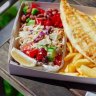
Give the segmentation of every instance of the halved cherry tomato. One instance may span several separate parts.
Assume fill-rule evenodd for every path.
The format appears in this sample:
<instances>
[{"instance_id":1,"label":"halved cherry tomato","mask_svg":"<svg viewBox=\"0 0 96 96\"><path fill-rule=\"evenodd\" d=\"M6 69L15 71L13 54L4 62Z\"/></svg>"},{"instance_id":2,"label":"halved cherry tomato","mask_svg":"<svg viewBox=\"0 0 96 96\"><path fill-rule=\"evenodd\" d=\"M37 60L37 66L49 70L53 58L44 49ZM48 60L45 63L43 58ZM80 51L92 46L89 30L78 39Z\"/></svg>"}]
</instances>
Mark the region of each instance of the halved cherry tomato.
<instances>
[{"instance_id":1,"label":"halved cherry tomato","mask_svg":"<svg viewBox=\"0 0 96 96\"><path fill-rule=\"evenodd\" d=\"M39 61L45 60L44 59L47 55L47 51L43 48L42 48L38 50L38 53L36 59Z\"/></svg>"},{"instance_id":2,"label":"halved cherry tomato","mask_svg":"<svg viewBox=\"0 0 96 96\"><path fill-rule=\"evenodd\" d=\"M36 58L38 61L42 61L44 57L43 56L42 54L38 54Z\"/></svg>"},{"instance_id":3,"label":"halved cherry tomato","mask_svg":"<svg viewBox=\"0 0 96 96\"><path fill-rule=\"evenodd\" d=\"M56 65L60 66L61 64L62 59L62 55L58 55L55 57L54 64L55 65Z\"/></svg>"},{"instance_id":4,"label":"halved cherry tomato","mask_svg":"<svg viewBox=\"0 0 96 96\"><path fill-rule=\"evenodd\" d=\"M59 28L62 28L63 26L61 21L59 24Z\"/></svg>"},{"instance_id":5,"label":"halved cherry tomato","mask_svg":"<svg viewBox=\"0 0 96 96\"><path fill-rule=\"evenodd\" d=\"M51 17L51 21L52 21L54 27L57 27L62 28L63 27L62 24L61 20L60 15L61 14L57 13L55 14Z\"/></svg>"},{"instance_id":6,"label":"halved cherry tomato","mask_svg":"<svg viewBox=\"0 0 96 96\"><path fill-rule=\"evenodd\" d=\"M52 24L51 20L47 19L45 20L44 21L44 26L52 26Z\"/></svg>"},{"instance_id":7,"label":"halved cherry tomato","mask_svg":"<svg viewBox=\"0 0 96 96\"><path fill-rule=\"evenodd\" d=\"M36 57L38 53L38 49L33 49L31 50L27 50L23 51L25 54L32 58L36 58Z\"/></svg>"}]
</instances>

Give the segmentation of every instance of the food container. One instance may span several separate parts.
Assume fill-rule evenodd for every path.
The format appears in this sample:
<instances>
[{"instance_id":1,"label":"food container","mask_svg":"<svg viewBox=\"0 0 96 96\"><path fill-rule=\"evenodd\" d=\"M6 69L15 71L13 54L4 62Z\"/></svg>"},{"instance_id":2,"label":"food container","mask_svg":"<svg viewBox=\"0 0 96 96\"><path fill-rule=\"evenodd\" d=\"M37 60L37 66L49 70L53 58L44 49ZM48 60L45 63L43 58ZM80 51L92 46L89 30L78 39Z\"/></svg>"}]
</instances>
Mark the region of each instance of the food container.
<instances>
[{"instance_id":1,"label":"food container","mask_svg":"<svg viewBox=\"0 0 96 96\"><path fill-rule=\"evenodd\" d=\"M46 72L39 70L37 70L33 67L34 68L22 67L17 64L17 62L13 61L13 60L10 54L9 55L9 61L8 59L9 63L9 70L10 74L25 76L36 77L51 79L64 81L73 82L81 83L92 84L96 84L96 79L94 78L76 77L74 76L60 75L62 74L52 73ZM18 35L20 24L20 17L19 19L21 12L21 11L25 3L30 3L30 1L26 1L28 2L23 2L21 5L21 6L19 10L16 18L15 21L12 32L10 44L9 53L11 52L13 46L17 48L18 48L18 43L13 39ZM88 13L86 14L92 15L96 14L96 8L84 6L75 5L71 5L82 11L83 12ZM55 8L59 9L59 3L49 3L41 2L43 3L39 2L35 2L40 5L40 7L44 9L49 8ZM63 50L66 51L66 49Z\"/></svg>"}]
</instances>

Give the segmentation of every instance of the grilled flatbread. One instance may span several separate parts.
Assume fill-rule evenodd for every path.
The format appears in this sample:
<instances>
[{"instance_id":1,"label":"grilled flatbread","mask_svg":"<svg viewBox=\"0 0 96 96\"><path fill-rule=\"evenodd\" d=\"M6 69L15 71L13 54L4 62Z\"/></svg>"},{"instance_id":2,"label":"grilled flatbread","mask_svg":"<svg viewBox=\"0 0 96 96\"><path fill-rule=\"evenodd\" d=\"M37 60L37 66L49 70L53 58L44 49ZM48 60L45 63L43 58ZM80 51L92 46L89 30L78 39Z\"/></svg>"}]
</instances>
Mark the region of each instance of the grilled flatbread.
<instances>
[{"instance_id":1,"label":"grilled flatbread","mask_svg":"<svg viewBox=\"0 0 96 96\"><path fill-rule=\"evenodd\" d=\"M78 10L74 9L76 8L71 7L67 1L68 0L61 0L60 7L60 9L61 17L64 28L66 34L73 46L74 47L82 54L88 59L95 63L96 65L96 24L87 14L83 13Z\"/></svg>"}]
</instances>

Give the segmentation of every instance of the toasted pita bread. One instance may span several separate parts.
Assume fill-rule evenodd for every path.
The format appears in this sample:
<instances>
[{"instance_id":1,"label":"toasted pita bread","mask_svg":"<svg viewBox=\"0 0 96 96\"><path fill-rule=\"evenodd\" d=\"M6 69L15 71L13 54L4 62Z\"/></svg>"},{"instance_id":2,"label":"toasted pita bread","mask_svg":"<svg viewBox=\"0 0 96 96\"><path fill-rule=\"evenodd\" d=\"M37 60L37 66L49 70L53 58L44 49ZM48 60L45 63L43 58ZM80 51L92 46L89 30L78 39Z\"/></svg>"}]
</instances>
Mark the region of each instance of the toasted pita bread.
<instances>
[{"instance_id":1,"label":"toasted pita bread","mask_svg":"<svg viewBox=\"0 0 96 96\"><path fill-rule=\"evenodd\" d=\"M68 0L61 0L60 7L61 18L64 28L66 34L73 46L82 54L88 59L95 63L96 65L96 25L94 21L86 14L81 12L80 11L75 9L76 8L71 7L67 1Z\"/></svg>"}]
</instances>

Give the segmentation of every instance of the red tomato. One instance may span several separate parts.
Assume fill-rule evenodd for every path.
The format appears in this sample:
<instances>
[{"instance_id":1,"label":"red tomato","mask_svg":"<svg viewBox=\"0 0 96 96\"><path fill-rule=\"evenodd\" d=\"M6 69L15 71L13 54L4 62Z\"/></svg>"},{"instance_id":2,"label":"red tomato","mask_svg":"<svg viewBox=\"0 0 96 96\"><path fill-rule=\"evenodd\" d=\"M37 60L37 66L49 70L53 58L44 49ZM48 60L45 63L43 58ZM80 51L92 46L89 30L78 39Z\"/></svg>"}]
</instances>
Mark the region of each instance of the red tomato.
<instances>
[{"instance_id":1,"label":"red tomato","mask_svg":"<svg viewBox=\"0 0 96 96\"><path fill-rule=\"evenodd\" d=\"M52 26L52 24L51 20L47 19L48 20L44 20L44 26Z\"/></svg>"},{"instance_id":2,"label":"red tomato","mask_svg":"<svg viewBox=\"0 0 96 96\"><path fill-rule=\"evenodd\" d=\"M43 48L39 49L39 53L40 51L44 57L47 56L47 51Z\"/></svg>"},{"instance_id":3,"label":"red tomato","mask_svg":"<svg viewBox=\"0 0 96 96\"><path fill-rule=\"evenodd\" d=\"M51 20L53 24L54 27L55 23L57 20L55 15L54 14L51 18Z\"/></svg>"},{"instance_id":4,"label":"red tomato","mask_svg":"<svg viewBox=\"0 0 96 96\"><path fill-rule=\"evenodd\" d=\"M43 48L42 48L38 50L38 53L36 58L38 61L42 61L47 55L47 51Z\"/></svg>"},{"instance_id":5,"label":"red tomato","mask_svg":"<svg viewBox=\"0 0 96 96\"><path fill-rule=\"evenodd\" d=\"M25 54L32 58L35 58L36 57L38 53L38 49L33 49L31 50L27 50L23 51Z\"/></svg>"},{"instance_id":6,"label":"red tomato","mask_svg":"<svg viewBox=\"0 0 96 96\"><path fill-rule=\"evenodd\" d=\"M62 28L63 26L61 21L59 24L59 28Z\"/></svg>"},{"instance_id":7,"label":"red tomato","mask_svg":"<svg viewBox=\"0 0 96 96\"><path fill-rule=\"evenodd\" d=\"M44 10L40 8L38 8L40 14L44 14L45 10Z\"/></svg>"},{"instance_id":8,"label":"red tomato","mask_svg":"<svg viewBox=\"0 0 96 96\"><path fill-rule=\"evenodd\" d=\"M42 54L38 54L36 58L38 61L42 61L43 59L43 55Z\"/></svg>"},{"instance_id":9,"label":"red tomato","mask_svg":"<svg viewBox=\"0 0 96 96\"><path fill-rule=\"evenodd\" d=\"M39 6L39 4L33 3L32 3L30 7L33 8L38 8Z\"/></svg>"},{"instance_id":10,"label":"red tomato","mask_svg":"<svg viewBox=\"0 0 96 96\"><path fill-rule=\"evenodd\" d=\"M62 59L62 55L58 55L55 57L54 64L55 65L56 65L60 66L61 64Z\"/></svg>"},{"instance_id":11,"label":"red tomato","mask_svg":"<svg viewBox=\"0 0 96 96\"><path fill-rule=\"evenodd\" d=\"M61 20L60 15L61 14L57 13L55 14L51 17L51 21L52 21L54 27L57 27L62 28L63 27L62 24Z\"/></svg>"},{"instance_id":12,"label":"red tomato","mask_svg":"<svg viewBox=\"0 0 96 96\"><path fill-rule=\"evenodd\" d=\"M54 26L57 27L58 27L59 23L60 22L55 22Z\"/></svg>"}]
</instances>

